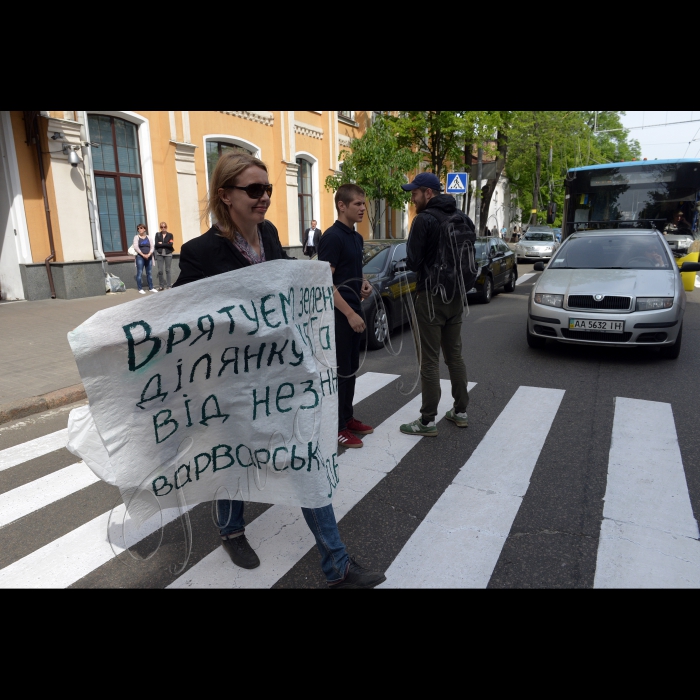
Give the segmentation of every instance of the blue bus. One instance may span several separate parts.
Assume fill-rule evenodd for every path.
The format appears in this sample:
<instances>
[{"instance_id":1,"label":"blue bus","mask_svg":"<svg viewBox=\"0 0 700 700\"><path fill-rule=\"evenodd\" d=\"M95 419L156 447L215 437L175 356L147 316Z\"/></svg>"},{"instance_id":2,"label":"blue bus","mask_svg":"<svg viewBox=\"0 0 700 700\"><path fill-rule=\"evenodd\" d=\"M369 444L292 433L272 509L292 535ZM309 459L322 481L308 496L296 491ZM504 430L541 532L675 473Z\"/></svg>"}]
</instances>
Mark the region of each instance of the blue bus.
<instances>
[{"instance_id":1,"label":"blue bus","mask_svg":"<svg viewBox=\"0 0 700 700\"><path fill-rule=\"evenodd\" d=\"M700 159L679 159L675 160L633 161L574 168L567 171L565 200L562 226L564 239L576 231L616 228L654 228L663 232L670 247L680 255L686 252L690 244L699 237L698 226L700 207Z\"/></svg>"}]
</instances>

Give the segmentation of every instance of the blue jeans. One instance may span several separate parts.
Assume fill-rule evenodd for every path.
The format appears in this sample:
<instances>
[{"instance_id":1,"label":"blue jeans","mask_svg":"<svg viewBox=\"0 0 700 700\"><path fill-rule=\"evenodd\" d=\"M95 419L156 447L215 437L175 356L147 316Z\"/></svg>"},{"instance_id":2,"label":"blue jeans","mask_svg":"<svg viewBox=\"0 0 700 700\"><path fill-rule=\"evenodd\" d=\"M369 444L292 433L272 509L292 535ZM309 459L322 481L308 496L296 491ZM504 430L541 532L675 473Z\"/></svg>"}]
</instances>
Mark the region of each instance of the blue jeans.
<instances>
[{"instance_id":1,"label":"blue jeans","mask_svg":"<svg viewBox=\"0 0 700 700\"><path fill-rule=\"evenodd\" d=\"M302 508L302 513L311 531L315 536L317 547L321 556L321 567L329 584L343 579L346 573L349 561L345 546L341 541L332 505L323 507L315 509ZM217 500L218 523L222 537L223 536L245 531L244 510L244 501L226 500Z\"/></svg>"},{"instance_id":2,"label":"blue jeans","mask_svg":"<svg viewBox=\"0 0 700 700\"><path fill-rule=\"evenodd\" d=\"M142 290L142 273L145 267L146 271L147 281L149 289L153 289L152 272L152 268L153 258L151 257L146 260L140 255L136 255L136 269L137 267L136 280L139 291Z\"/></svg>"}]
</instances>

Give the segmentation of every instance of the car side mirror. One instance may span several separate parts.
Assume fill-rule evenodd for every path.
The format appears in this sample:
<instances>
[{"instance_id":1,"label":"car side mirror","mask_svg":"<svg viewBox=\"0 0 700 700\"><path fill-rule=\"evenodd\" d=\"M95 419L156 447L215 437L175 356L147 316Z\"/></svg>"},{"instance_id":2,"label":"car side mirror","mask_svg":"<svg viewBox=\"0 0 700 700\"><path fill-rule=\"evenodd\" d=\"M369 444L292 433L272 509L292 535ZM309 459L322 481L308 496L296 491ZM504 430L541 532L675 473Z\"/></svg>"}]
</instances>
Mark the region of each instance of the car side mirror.
<instances>
[{"instance_id":1,"label":"car side mirror","mask_svg":"<svg viewBox=\"0 0 700 700\"><path fill-rule=\"evenodd\" d=\"M404 260L400 260L402 261L395 262L394 265L394 273L402 273L407 271L406 261Z\"/></svg>"},{"instance_id":2,"label":"car side mirror","mask_svg":"<svg viewBox=\"0 0 700 700\"><path fill-rule=\"evenodd\" d=\"M691 272L700 272L700 263L696 262L684 262L681 266L679 271L682 273Z\"/></svg>"},{"instance_id":3,"label":"car side mirror","mask_svg":"<svg viewBox=\"0 0 700 700\"><path fill-rule=\"evenodd\" d=\"M539 261L534 264L533 270L537 272L539 272L544 271L545 267L543 262Z\"/></svg>"}]
</instances>

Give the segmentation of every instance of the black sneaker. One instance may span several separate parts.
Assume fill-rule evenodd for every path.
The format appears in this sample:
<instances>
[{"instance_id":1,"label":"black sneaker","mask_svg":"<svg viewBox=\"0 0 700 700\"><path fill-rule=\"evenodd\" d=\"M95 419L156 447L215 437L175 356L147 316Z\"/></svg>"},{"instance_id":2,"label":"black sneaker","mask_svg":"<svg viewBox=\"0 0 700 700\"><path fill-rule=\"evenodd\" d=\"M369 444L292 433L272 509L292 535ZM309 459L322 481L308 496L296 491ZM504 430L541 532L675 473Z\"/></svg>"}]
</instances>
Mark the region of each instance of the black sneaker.
<instances>
[{"instance_id":1,"label":"black sneaker","mask_svg":"<svg viewBox=\"0 0 700 700\"><path fill-rule=\"evenodd\" d=\"M233 563L241 568L250 569L256 568L260 565L260 561L257 555L248 542L244 534L234 538L223 540L222 545L230 557Z\"/></svg>"},{"instance_id":2,"label":"black sneaker","mask_svg":"<svg viewBox=\"0 0 700 700\"><path fill-rule=\"evenodd\" d=\"M344 588L361 589L370 589L386 581L386 576L382 573L370 571L362 567L350 557L348 571L344 579L338 583L333 584L329 584L329 588L336 589Z\"/></svg>"}]
</instances>

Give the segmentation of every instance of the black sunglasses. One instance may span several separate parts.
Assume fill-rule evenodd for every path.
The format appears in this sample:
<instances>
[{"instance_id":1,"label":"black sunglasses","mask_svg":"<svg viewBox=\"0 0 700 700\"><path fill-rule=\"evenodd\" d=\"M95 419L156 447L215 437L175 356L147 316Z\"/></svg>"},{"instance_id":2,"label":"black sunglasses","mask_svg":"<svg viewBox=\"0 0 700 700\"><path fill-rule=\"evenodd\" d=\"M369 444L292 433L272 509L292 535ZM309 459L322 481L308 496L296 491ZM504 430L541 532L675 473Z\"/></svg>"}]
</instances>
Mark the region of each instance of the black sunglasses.
<instances>
[{"instance_id":1,"label":"black sunglasses","mask_svg":"<svg viewBox=\"0 0 700 700\"><path fill-rule=\"evenodd\" d=\"M256 184L251 184L245 187L235 186L228 186L225 188L232 188L245 191L251 199L260 199L266 192L270 198L272 196L273 186L270 184L266 184L254 183Z\"/></svg>"}]
</instances>

